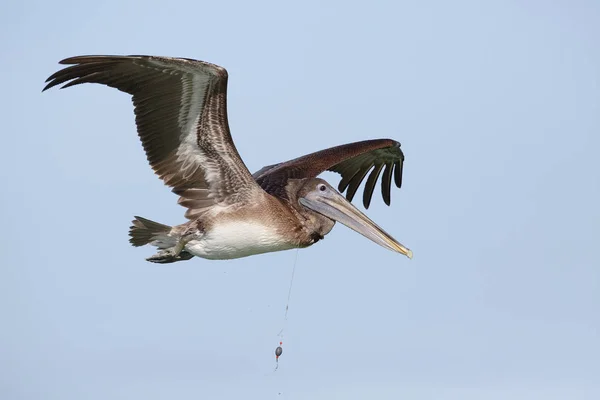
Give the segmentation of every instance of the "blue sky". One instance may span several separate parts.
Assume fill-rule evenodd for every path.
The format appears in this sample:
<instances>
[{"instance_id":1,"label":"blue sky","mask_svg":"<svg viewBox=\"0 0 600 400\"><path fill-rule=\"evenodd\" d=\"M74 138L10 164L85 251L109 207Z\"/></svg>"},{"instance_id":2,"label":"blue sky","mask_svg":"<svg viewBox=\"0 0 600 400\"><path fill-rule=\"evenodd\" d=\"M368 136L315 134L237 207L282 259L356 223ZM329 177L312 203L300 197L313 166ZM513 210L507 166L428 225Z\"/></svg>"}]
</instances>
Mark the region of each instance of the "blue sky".
<instances>
[{"instance_id":1,"label":"blue sky","mask_svg":"<svg viewBox=\"0 0 600 400\"><path fill-rule=\"evenodd\" d=\"M0 174L3 181L0 286L0 396L4 399L166 399L179 398L318 399L506 399L594 399L600 397L600 258L597 247L600 236L600 90L600 7L596 1L305 2L101 1L9 2L0 5L4 125ZM91 85L40 94L45 78L58 69L59 59L80 54L151 54L198 58L229 69L229 118L234 140L250 170L330 146L368 138L391 137L401 142L406 155L403 188L392 193L392 207L386 207L377 192L367 214L415 252L413 261L388 251L340 225L314 247L299 251L279 371L272 372L296 250L222 262L197 259L167 266L144 262L154 249L129 247L126 231L134 214L172 225L185 221L175 196L151 173L136 135L131 103L126 95L105 87ZM338 176L328 173L325 178L336 185Z\"/></svg>"}]
</instances>

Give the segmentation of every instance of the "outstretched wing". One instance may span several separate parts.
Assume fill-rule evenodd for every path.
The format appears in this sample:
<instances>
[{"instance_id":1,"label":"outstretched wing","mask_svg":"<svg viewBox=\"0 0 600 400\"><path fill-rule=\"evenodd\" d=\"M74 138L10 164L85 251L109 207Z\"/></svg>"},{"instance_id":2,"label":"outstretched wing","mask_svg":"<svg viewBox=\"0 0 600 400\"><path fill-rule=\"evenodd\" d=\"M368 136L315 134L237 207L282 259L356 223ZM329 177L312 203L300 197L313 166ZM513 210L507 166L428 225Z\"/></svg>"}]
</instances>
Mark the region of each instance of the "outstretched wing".
<instances>
[{"instance_id":1,"label":"outstretched wing","mask_svg":"<svg viewBox=\"0 0 600 400\"><path fill-rule=\"evenodd\" d=\"M371 171L366 183L363 195L363 202L365 209L369 207L376 183L383 170L381 185L383 199L388 206L391 201L391 183L393 174L396 186L400 189L402 182L402 173L404 158L399 142L389 139L379 139L352 143L327 149L313 153L285 162L265 167L256 172L253 176L261 187L271 194L283 189L287 180L315 177L327 170L339 173L342 178L338 187L339 192L344 192L347 188L346 197L350 202L364 178Z\"/></svg>"},{"instance_id":2,"label":"outstretched wing","mask_svg":"<svg viewBox=\"0 0 600 400\"><path fill-rule=\"evenodd\" d=\"M260 189L241 159L231 138L227 119L226 96L228 74L224 68L208 63L189 59L148 56L80 56L66 59L59 63L71 65L55 73L47 79L48 84L43 90L65 83L64 88L84 83L100 83L130 94L134 103L137 129L149 162L156 174L180 196L179 203L188 208L185 216L192 219L206 208L220 202L240 201L254 190Z\"/></svg>"}]
</instances>

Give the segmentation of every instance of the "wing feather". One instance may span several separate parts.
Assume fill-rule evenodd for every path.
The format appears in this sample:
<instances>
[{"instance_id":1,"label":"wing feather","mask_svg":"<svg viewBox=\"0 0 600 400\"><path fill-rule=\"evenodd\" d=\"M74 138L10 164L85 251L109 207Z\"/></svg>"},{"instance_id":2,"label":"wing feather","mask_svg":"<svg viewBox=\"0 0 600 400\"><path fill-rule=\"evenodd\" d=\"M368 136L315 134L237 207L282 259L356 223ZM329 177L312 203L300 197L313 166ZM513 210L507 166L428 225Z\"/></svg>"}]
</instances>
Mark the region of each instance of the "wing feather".
<instances>
[{"instance_id":1,"label":"wing feather","mask_svg":"<svg viewBox=\"0 0 600 400\"><path fill-rule=\"evenodd\" d=\"M137 129L148 160L155 173L182 198L179 203L189 208L187 215L197 215L205 208L221 202L241 201L254 191L260 189L243 163L231 138L227 119L226 96L228 75L225 69L213 64L189 59L147 56L81 56L65 59L60 63L70 65L49 76L45 90L63 84L62 89L84 83L100 83L130 94L134 103Z\"/></svg>"},{"instance_id":2,"label":"wing feather","mask_svg":"<svg viewBox=\"0 0 600 400\"><path fill-rule=\"evenodd\" d=\"M393 168L393 163L389 162L385 164L386 166L383 174L381 187L382 189L382 197L386 205L390 206L391 200L391 184Z\"/></svg>"},{"instance_id":3,"label":"wing feather","mask_svg":"<svg viewBox=\"0 0 600 400\"><path fill-rule=\"evenodd\" d=\"M383 200L388 206L391 201L391 188L392 174L397 187L401 187L402 181L402 171L404 160L404 155L398 142L390 139L379 139L352 143L327 149L306 155L289 161L265 167L258 171L253 176L262 188L271 193L282 196L282 191L288 179L298 179L315 177L325 171L331 171L339 173L341 177L338 187L339 192L346 192L346 198L351 201L367 174L371 171L363 193L363 204L367 209L370 205L373 192L382 171L381 187Z\"/></svg>"},{"instance_id":4,"label":"wing feather","mask_svg":"<svg viewBox=\"0 0 600 400\"><path fill-rule=\"evenodd\" d=\"M395 162L394 177L395 183L398 188L400 188L402 184L402 182L403 162L397 161Z\"/></svg>"},{"instance_id":5,"label":"wing feather","mask_svg":"<svg viewBox=\"0 0 600 400\"><path fill-rule=\"evenodd\" d=\"M365 208L368 208L371 202L372 197L377 180L385 164L381 163L375 165L368 178L363 192L363 203L365 206ZM382 181L382 185L384 184Z\"/></svg>"}]
</instances>

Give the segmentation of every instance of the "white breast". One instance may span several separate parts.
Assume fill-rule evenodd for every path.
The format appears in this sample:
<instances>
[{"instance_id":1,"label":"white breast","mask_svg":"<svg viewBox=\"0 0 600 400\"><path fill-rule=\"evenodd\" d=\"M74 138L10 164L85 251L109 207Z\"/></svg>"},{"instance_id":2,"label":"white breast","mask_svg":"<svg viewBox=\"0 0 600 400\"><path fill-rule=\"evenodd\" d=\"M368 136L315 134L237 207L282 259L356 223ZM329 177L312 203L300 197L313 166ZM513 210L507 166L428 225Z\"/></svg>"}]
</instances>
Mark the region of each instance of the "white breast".
<instances>
[{"instance_id":1,"label":"white breast","mask_svg":"<svg viewBox=\"0 0 600 400\"><path fill-rule=\"evenodd\" d=\"M283 238L273 227L255 222L228 221L222 224L216 224L199 239L190 241L185 247L188 252L196 256L208 259L228 259L244 257L257 254L290 249L295 247L293 244Z\"/></svg>"}]
</instances>

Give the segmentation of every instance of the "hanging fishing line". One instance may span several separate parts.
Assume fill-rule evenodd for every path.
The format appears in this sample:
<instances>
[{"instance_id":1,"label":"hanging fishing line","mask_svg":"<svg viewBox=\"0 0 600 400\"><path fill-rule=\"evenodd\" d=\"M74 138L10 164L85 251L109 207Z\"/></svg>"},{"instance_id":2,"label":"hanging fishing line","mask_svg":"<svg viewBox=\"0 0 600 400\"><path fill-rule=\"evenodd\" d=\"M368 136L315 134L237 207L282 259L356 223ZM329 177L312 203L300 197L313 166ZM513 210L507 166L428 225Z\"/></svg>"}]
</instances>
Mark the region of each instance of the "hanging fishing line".
<instances>
[{"instance_id":1,"label":"hanging fishing line","mask_svg":"<svg viewBox=\"0 0 600 400\"><path fill-rule=\"evenodd\" d=\"M282 346L283 344L284 333L287 326L289 306L290 299L294 280L295 275L295 271L298 258L298 253L299 249L296 249L295 257L294 260L288 293L285 309L283 325L282 328L278 334L279 340L279 346L275 349L276 363L275 372L278 368L278 361L283 352Z\"/></svg>"}]
</instances>

